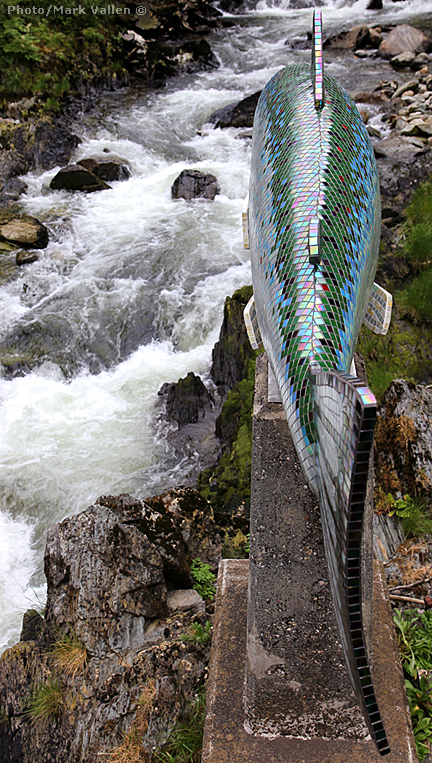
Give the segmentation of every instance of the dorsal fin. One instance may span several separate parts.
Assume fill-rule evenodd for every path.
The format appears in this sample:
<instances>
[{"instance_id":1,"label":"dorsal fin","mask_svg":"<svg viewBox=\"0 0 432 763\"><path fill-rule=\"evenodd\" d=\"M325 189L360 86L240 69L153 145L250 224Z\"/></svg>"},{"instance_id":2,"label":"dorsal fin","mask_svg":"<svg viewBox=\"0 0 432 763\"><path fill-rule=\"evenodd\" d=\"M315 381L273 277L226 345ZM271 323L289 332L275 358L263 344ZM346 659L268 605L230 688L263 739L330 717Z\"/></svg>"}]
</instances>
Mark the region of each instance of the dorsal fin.
<instances>
[{"instance_id":1,"label":"dorsal fin","mask_svg":"<svg viewBox=\"0 0 432 763\"><path fill-rule=\"evenodd\" d=\"M324 104L323 58L322 29L322 19L320 10L314 10L313 23L312 58L312 65L311 74L314 91L315 109L320 110L323 108Z\"/></svg>"}]
</instances>

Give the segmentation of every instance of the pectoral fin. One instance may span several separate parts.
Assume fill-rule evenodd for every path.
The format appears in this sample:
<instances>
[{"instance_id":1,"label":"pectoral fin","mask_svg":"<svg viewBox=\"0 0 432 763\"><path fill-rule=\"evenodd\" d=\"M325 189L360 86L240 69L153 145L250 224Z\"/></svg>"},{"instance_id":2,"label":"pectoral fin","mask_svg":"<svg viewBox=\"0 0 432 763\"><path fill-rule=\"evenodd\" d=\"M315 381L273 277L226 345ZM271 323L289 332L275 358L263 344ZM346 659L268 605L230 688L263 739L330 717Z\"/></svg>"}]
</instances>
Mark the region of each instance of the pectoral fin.
<instances>
[{"instance_id":1,"label":"pectoral fin","mask_svg":"<svg viewBox=\"0 0 432 763\"><path fill-rule=\"evenodd\" d=\"M257 350L262 349L263 345L257 318L255 306L254 297L252 296L244 309L244 319L249 340L253 349Z\"/></svg>"},{"instance_id":2,"label":"pectoral fin","mask_svg":"<svg viewBox=\"0 0 432 763\"><path fill-rule=\"evenodd\" d=\"M364 320L364 324L375 333L383 335L387 333L390 324L393 300L392 295L376 283L374 283L372 289L369 303Z\"/></svg>"}]
</instances>

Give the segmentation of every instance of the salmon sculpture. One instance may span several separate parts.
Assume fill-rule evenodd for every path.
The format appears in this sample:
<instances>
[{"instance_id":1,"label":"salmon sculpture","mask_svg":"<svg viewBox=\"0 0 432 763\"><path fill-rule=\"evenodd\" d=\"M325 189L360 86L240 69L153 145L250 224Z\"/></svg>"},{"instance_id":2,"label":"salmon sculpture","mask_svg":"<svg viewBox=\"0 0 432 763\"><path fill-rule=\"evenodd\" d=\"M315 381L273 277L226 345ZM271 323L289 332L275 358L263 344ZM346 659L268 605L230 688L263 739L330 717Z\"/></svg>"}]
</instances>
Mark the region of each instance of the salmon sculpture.
<instances>
[{"instance_id":1,"label":"salmon sculpture","mask_svg":"<svg viewBox=\"0 0 432 763\"><path fill-rule=\"evenodd\" d=\"M380 191L374 153L365 127L352 98L332 77L323 74L321 12L314 12L312 65L298 64L281 69L266 85L259 100L254 119L249 200L243 221L245 244L251 251L254 295L245 310L245 319L252 345L257 348L263 345L280 392L282 402L296 450L308 484L319 498L325 546L335 612L349 673L371 734L381 755L390 751L373 688L363 632L361 598L361 536L368 470L376 412L376 399L368 387L354 374L353 357L362 322L378 333L386 333L391 318L391 296L374 283L380 236Z\"/></svg>"}]
</instances>

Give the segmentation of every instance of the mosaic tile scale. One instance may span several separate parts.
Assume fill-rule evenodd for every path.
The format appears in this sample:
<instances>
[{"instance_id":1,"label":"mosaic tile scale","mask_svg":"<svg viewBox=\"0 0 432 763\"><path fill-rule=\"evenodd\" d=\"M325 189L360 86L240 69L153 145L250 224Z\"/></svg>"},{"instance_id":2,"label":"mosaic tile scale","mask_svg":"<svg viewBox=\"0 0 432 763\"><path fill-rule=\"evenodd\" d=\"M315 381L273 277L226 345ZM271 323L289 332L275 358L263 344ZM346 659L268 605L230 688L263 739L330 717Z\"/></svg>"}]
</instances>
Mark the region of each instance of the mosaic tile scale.
<instances>
[{"instance_id":1,"label":"mosaic tile scale","mask_svg":"<svg viewBox=\"0 0 432 763\"><path fill-rule=\"evenodd\" d=\"M321 13L314 11L312 65L298 64L281 69L266 85L259 100L254 119L247 227L251 255L254 298L247 307L248 330L257 347L262 341L279 388L287 420L305 477L313 491L319 496L325 546L335 611L349 673L371 734L381 755L390 752L373 689L362 627L360 564L361 533L368 469L376 411L375 397L361 381L349 373L360 328L364 318L380 332L389 321L389 299L372 284L377 265L380 231L380 196L376 165L370 141L354 102L342 87L323 71Z\"/></svg>"}]
</instances>

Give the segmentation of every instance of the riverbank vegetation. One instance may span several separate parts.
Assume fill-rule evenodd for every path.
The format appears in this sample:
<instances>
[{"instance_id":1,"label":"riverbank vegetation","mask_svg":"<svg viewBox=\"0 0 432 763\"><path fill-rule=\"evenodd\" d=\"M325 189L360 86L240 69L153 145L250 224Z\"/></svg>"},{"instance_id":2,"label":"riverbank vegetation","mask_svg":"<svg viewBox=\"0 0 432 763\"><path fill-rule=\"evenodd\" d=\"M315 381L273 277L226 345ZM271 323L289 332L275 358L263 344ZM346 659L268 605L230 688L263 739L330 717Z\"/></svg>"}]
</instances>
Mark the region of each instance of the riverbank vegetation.
<instances>
[{"instance_id":1,"label":"riverbank vegetation","mask_svg":"<svg viewBox=\"0 0 432 763\"><path fill-rule=\"evenodd\" d=\"M432 349L432 180L419 186L414 193L411 201L405 212L405 220L396 233L397 244L394 255L408 266L409 273L407 279L398 285L384 283L385 287L392 292L394 299L392 320L388 334L384 336L374 335L367 327L362 328L359 339L358 350L365 358L369 383L376 396L380 398L391 381L397 378L413 379L417 381L429 381L432 373L431 353ZM378 275L385 261L385 255L381 259Z\"/></svg>"},{"instance_id":2,"label":"riverbank vegetation","mask_svg":"<svg viewBox=\"0 0 432 763\"><path fill-rule=\"evenodd\" d=\"M121 13L107 13L110 6L103 0L83 0L78 4L68 2L55 6L48 0L38 0L37 6L30 6L26 2L14 5L2 0L0 7L0 106L4 108L8 101L39 96L47 110L58 111L62 97L77 88L79 84L107 80L123 72L121 32L133 23L133 11L125 4Z\"/></svg>"}]
</instances>

